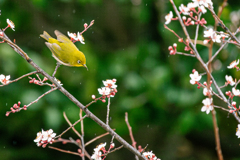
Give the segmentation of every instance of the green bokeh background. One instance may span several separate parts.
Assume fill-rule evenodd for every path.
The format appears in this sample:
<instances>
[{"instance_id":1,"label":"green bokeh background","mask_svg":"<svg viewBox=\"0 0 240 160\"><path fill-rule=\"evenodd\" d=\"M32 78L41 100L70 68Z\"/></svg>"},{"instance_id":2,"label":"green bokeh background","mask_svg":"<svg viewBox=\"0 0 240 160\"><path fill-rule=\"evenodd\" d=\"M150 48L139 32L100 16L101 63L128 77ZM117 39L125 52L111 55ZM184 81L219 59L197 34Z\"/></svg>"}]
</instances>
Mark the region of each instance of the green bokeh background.
<instances>
[{"instance_id":1,"label":"green bokeh background","mask_svg":"<svg viewBox=\"0 0 240 160\"><path fill-rule=\"evenodd\" d=\"M97 88L103 87L102 80L117 78L118 92L115 97L111 99L110 126L115 129L118 134L131 144L128 130L124 120L125 111L129 113L129 119L137 145L148 146L146 150L155 152L156 156L164 160L193 160L197 159L212 160L217 160L211 116L201 112L203 96L202 91L189 83L189 75L194 67L200 72L204 71L195 58L181 56L169 56L168 46L178 41L176 37L163 27L164 17L173 8L168 0L53 0L0 0L0 8L1 12L0 23L1 28L5 28L7 17L15 23L15 32L8 28L5 33L21 47L32 59L38 65L51 75L56 63L49 50L39 36L45 29L51 36L56 29L65 34L69 31L74 32L83 30L83 24L95 19L95 24L84 34L86 45L76 43L77 47L86 55L88 71L84 68L78 68L61 66L55 76L62 82L64 87L82 103L87 105L91 100L92 93L98 96ZM69 126L63 118L64 111L72 123L79 119L79 109L66 97L60 91L56 91L44 97L27 110L12 114L8 118L4 114L18 101L26 105L50 89L46 86L39 86L28 83L29 79L25 78L15 83L0 88L0 159L6 160L19 159L81 159L80 157L45 148L37 147L33 141L37 133L42 129L46 130L52 128L58 135ZM239 145L240 141L235 135L237 123L233 116L217 108L217 113L222 149L225 159L234 160L240 159ZM29 64L6 44L0 44L0 74L9 75L14 79L34 70ZM219 61L214 61L215 67L213 74L220 85L224 84L226 74L230 74L236 78L240 78L235 70L226 70L226 66L238 56L239 49L232 45L228 46L218 57ZM84 121L85 127L85 138L86 142L99 135L106 132L89 118ZM88 107L94 114L104 121L106 117L106 104L100 101ZM229 14L239 8L239 2L230 0L221 17L227 26L230 26ZM134 159L134 155L126 149L121 150L109 155L106 159ZM105 142L110 143L111 137L107 136L86 147L88 153L93 154L93 148L100 143ZM77 152L77 147L71 144L53 144L53 146ZM180 36L184 35L178 22L173 22L167 26L176 31ZM208 53L207 48L198 46L201 55L207 61ZM208 25L214 24L214 20L209 12L205 15ZM78 138L71 129L62 138ZM181 3L186 4L191 1L180 0L175 2L178 7ZM222 1L214 0L214 9L221 5ZM190 34L194 35L194 27L188 27ZM183 51L184 46L178 43L178 51ZM217 104L226 107L222 102L215 99ZM203 38L203 31L201 27L199 38ZM220 45L214 45L214 52L218 49ZM80 124L75 128L80 130ZM116 146L121 145L116 141ZM224 91L232 89L228 87Z\"/></svg>"}]
</instances>

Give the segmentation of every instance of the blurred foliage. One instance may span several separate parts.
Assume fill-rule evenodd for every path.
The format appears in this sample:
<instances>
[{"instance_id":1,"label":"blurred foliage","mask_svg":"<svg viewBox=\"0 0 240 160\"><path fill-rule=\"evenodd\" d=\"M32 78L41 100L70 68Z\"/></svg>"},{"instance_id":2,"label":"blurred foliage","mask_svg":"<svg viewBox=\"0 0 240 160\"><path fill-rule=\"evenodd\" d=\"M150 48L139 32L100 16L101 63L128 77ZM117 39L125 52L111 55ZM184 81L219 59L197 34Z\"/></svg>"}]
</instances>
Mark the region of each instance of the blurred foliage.
<instances>
[{"instance_id":1,"label":"blurred foliage","mask_svg":"<svg viewBox=\"0 0 240 160\"><path fill-rule=\"evenodd\" d=\"M115 97L111 99L110 125L119 134L131 144L127 127L124 120L125 111L129 113L129 121L132 127L137 145L148 146L146 150L153 151L160 159L177 159L181 160L204 159L217 159L212 124L211 116L201 112L203 95L202 91L189 84L189 75L193 68L204 72L197 60L190 57L178 56L169 56L168 47L177 41L177 38L163 27L164 17L172 8L168 1L160 0L63 0L57 1L39 0L0 0L0 7L1 11L0 22L1 28L6 27L6 18L12 19L16 26L15 32L8 28L5 32L11 39L15 39L17 44L42 68L51 75L57 63L39 35L45 30L54 37L53 31L57 29L63 33L82 31L84 23L88 23L94 19L96 23L84 34L86 45L76 43L77 47L86 54L88 71L84 68L77 68L61 66L56 75L66 89L76 97L82 104L89 104L92 94L98 95L97 88L102 87L102 80L117 78L118 92ZM64 111L72 123L79 119L79 109L60 92L56 91L44 97L26 110L6 117L5 114L13 104L19 101L26 105L50 89L46 86L39 86L28 83L29 79L25 78L15 83L0 88L0 157L7 160L18 159L79 159L79 157L59 152L46 148L37 147L33 140L37 132L42 129L46 130L51 128L59 134L68 127L62 115ZM239 142L235 134L237 123L233 117L225 112L217 109L217 116L224 159L240 159ZM14 79L35 69L28 64L6 44L0 44L0 74L9 75ZM219 60L213 62L213 66L217 66L213 73L218 83L223 85L225 75L230 74L239 79L239 74L233 70L226 70L226 66L238 56L239 49L232 45L228 46L219 56ZM105 132L90 119L84 120L85 128L85 142ZM231 12L239 9L239 1L229 1L229 5L225 9L221 17L228 27L232 24L229 17ZM104 122L106 113L106 104L99 101L88 108ZM106 159L134 159L134 155L125 149L109 155ZM91 155L96 145L102 142L109 144L112 137L108 136L88 146L87 150ZM168 26L181 36L185 36L177 22L173 22ZM68 150L77 151L77 147L70 144L52 144L56 146ZM208 51L205 47L197 46L205 61L208 57ZM209 12L204 15L209 25L214 24L214 20ZM62 138L77 138L73 131L69 131ZM219 0L213 0L215 10L223 3ZM189 1L180 0L175 2L178 7L182 2L186 5ZM194 27L189 27L190 35L194 36ZM203 38L203 29L200 27L199 38ZM185 47L178 43L178 50L182 51ZM220 45L214 45L214 52L218 49ZM221 101L215 100L220 105L226 106ZM76 129L80 129L79 124Z\"/></svg>"}]
</instances>

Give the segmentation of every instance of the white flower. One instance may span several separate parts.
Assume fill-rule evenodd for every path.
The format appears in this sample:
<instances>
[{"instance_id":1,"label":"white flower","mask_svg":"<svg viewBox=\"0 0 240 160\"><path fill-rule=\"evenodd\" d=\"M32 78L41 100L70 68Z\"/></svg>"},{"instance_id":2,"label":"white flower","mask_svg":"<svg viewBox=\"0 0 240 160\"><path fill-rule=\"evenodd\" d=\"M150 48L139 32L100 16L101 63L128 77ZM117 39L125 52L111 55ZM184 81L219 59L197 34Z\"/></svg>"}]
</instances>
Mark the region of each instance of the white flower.
<instances>
[{"instance_id":1,"label":"white flower","mask_svg":"<svg viewBox=\"0 0 240 160\"><path fill-rule=\"evenodd\" d=\"M189 13L190 9L182 4L181 4L179 8L180 12L181 12L185 15L189 15Z\"/></svg>"},{"instance_id":2,"label":"white flower","mask_svg":"<svg viewBox=\"0 0 240 160\"><path fill-rule=\"evenodd\" d=\"M199 8L204 15L207 11L204 6L199 6L198 10Z\"/></svg>"},{"instance_id":3,"label":"white flower","mask_svg":"<svg viewBox=\"0 0 240 160\"><path fill-rule=\"evenodd\" d=\"M165 16L166 23L165 21L165 23L166 25L170 23L172 18L173 18L173 14L171 10L170 13Z\"/></svg>"},{"instance_id":4,"label":"white flower","mask_svg":"<svg viewBox=\"0 0 240 160\"><path fill-rule=\"evenodd\" d=\"M232 89L232 93L236 96L240 96L240 90L233 87Z\"/></svg>"},{"instance_id":5,"label":"white flower","mask_svg":"<svg viewBox=\"0 0 240 160\"><path fill-rule=\"evenodd\" d=\"M187 4L187 8L191 9L190 10L195 8L199 5L196 3L191 2Z\"/></svg>"},{"instance_id":6,"label":"white flower","mask_svg":"<svg viewBox=\"0 0 240 160\"><path fill-rule=\"evenodd\" d=\"M105 149L106 143L107 142L103 143L102 143L97 146L94 150L99 151Z\"/></svg>"},{"instance_id":7,"label":"white flower","mask_svg":"<svg viewBox=\"0 0 240 160\"><path fill-rule=\"evenodd\" d=\"M149 160L159 160L161 159L157 159L157 158L153 152L152 154L152 150L151 152L144 152L143 155L144 156Z\"/></svg>"},{"instance_id":8,"label":"white flower","mask_svg":"<svg viewBox=\"0 0 240 160\"><path fill-rule=\"evenodd\" d=\"M97 146L94 150L94 152L92 156L91 157L92 159L97 160L102 160L102 157L101 159L102 152L100 151L105 151L106 142L104 143L103 143Z\"/></svg>"},{"instance_id":9,"label":"white flower","mask_svg":"<svg viewBox=\"0 0 240 160\"><path fill-rule=\"evenodd\" d=\"M103 87L102 88L98 88L98 90L99 94L104 95L109 95L111 90L109 89L111 88Z\"/></svg>"},{"instance_id":10,"label":"white flower","mask_svg":"<svg viewBox=\"0 0 240 160\"><path fill-rule=\"evenodd\" d=\"M11 20L7 19L8 26L14 31L16 30L14 30L15 26L13 22Z\"/></svg>"},{"instance_id":11,"label":"white flower","mask_svg":"<svg viewBox=\"0 0 240 160\"><path fill-rule=\"evenodd\" d=\"M226 75L225 78L227 82L227 84L231 84L229 85L234 86L235 84L235 80L234 82L232 76L230 76Z\"/></svg>"},{"instance_id":12,"label":"white flower","mask_svg":"<svg viewBox=\"0 0 240 160\"><path fill-rule=\"evenodd\" d=\"M114 88L118 88L117 87L116 83L115 85L116 81L110 80L105 80L107 81L103 81L104 86L112 89Z\"/></svg>"},{"instance_id":13,"label":"white flower","mask_svg":"<svg viewBox=\"0 0 240 160\"><path fill-rule=\"evenodd\" d=\"M229 66L226 67L230 69L236 67L239 63L239 58L238 61L234 60L235 61L231 62Z\"/></svg>"},{"instance_id":14,"label":"white flower","mask_svg":"<svg viewBox=\"0 0 240 160\"><path fill-rule=\"evenodd\" d=\"M229 37L230 36L222 31L220 31L220 36L224 39Z\"/></svg>"},{"instance_id":15,"label":"white flower","mask_svg":"<svg viewBox=\"0 0 240 160\"><path fill-rule=\"evenodd\" d=\"M205 112L205 110L208 115L209 113L209 112L213 110L212 102L212 98L210 99L211 98L207 98L202 101L202 102L204 105L201 109L202 112Z\"/></svg>"},{"instance_id":16,"label":"white flower","mask_svg":"<svg viewBox=\"0 0 240 160\"><path fill-rule=\"evenodd\" d=\"M214 29L211 28L205 31L204 32L204 37L212 37L212 35L216 32L212 30Z\"/></svg>"},{"instance_id":17,"label":"white flower","mask_svg":"<svg viewBox=\"0 0 240 160\"><path fill-rule=\"evenodd\" d=\"M84 39L84 37L78 32L77 36L77 40L81 42L83 44L85 44Z\"/></svg>"},{"instance_id":18,"label":"white flower","mask_svg":"<svg viewBox=\"0 0 240 160\"><path fill-rule=\"evenodd\" d=\"M192 74L190 74L190 79L191 77L190 83L194 85L195 83L196 85L196 81L197 83L201 78L202 76L198 74L198 71L196 71Z\"/></svg>"},{"instance_id":19,"label":"white flower","mask_svg":"<svg viewBox=\"0 0 240 160\"><path fill-rule=\"evenodd\" d=\"M205 5L203 6L208 7L209 4L211 8L212 6L213 8L213 4L211 0L199 0L199 4L201 5Z\"/></svg>"},{"instance_id":20,"label":"white flower","mask_svg":"<svg viewBox=\"0 0 240 160\"><path fill-rule=\"evenodd\" d=\"M234 60L235 61L231 62L229 66L226 67L229 69L236 67L239 63L239 58L238 61Z\"/></svg>"},{"instance_id":21,"label":"white flower","mask_svg":"<svg viewBox=\"0 0 240 160\"><path fill-rule=\"evenodd\" d=\"M238 124L238 127L236 133L236 137L237 135L239 139L240 137L240 124Z\"/></svg>"},{"instance_id":22,"label":"white flower","mask_svg":"<svg viewBox=\"0 0 240 160\"><path fill-rule=\"evenodd\" d=\"M9 78L10 80L10 75L6 76L2 74L0 76L0 82L5 85L9 83L10 82Z\"/></svg>"},{"instance_id":23,"label":"white flower","mask_svg":"<svg viewBox=\"0 0 240 160\"><path fill-rule=\"evenodd\" d=\"M91 159L98 160L102 160L101 156L102 154L102 152L98 152L94 151L93 156L92 154Z\"/></svg>"},{"instance_id":24,"label":"white flower","mask_svg":"<svg viewBox=\"0 0 240 160\"><path fill-rule=\"evenodd\" d=\"M209 4L211 8L213 4L211 0L192 0L193 2L199 6L202 5L206 7L208 7Z\"/></svg>"},{"instance_id":25,"label":"white flower","mask_svg":"<svg viewBox=\"0 0 240 160\"><path fill-rule=\"evenodd\" d=\"M53 142L56 135L57 134L52 132L54 131L51 129L46 131L42 130L42 132L38 132L37 135L37 136L34 140L34 142L38 143L37 144L37 146L42 146L40 145L45 144L51 143Z\"/></svg>"},{"instance_id":26,"label":"white flower","mask_svg":"<svg viewBox=\"0 0 240 160\"><path fill-rule=\"evenodd\" d=\"M221 35L219 35L216 33L214 33L211 37L213 42L221 43Z\"/></svg>"},{"instance_id":27,"label":"white flower","mask_svg":"<svg viewBox=\"0 0 240 160\"><path fill-rule=\"evenodd\" d=\"M212 88L211 86L209 91L207 87L203 89L203 95L206 96L212 95Z\"/></svg>"},{"instance_id":28,"label":"white flower","mask_svg":"<svg viewBox=\"0 0 240 160\"><path fill-rule=\"evenodd\" d=\"M76 40L77 42L77 35L75 33L71 33L68 31L67 33L70 38Z\"/></svg>"}]
</instances>

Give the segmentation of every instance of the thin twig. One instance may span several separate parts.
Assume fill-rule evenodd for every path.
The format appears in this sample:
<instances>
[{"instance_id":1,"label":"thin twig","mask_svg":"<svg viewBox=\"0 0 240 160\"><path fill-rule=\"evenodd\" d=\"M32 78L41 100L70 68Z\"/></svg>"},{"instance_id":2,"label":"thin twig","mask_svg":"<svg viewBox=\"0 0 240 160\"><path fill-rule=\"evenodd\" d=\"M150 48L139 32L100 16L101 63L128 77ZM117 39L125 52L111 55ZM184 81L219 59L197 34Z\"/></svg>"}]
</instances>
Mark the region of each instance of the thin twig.
<instances>
[{"instance_id":1,"label":"thin twig","mask_svg":"<svg viewBox=\"0 0 240 160\"><path fill-rule=\"evenodd\" d=\"M85 146L86 146L99 139L107 135L109 135L109 132L105 133L101 135L94 138L86 143L85 142ZM113 130L115 130L114 128Z\"/></svg>"},{"instance_id":2,"label":"thin twig","mask_svg":"<svg viewBox=\"0 0 240 160\"><path fill-rule=\"evenodd\" d=\"M55 88L53 88L46 92L40 96L38 98L27 105L26 106L28 107L34 103L37 103L41 98L50 93L58 89L56 86Z\"/></svg>"},{"instance_id":3,"label":"thin twig","mask_svg":"<svg viewBox=\"0 0 240 160\"><path fill-rule=\"evenodd\" d=\"M106 120L106 125L109 125L109 121L110 107L110 96L108 99L107 111Z\"/></svg>"},{"instance_id":4,"label":"thin twig","mask_svg":"<svg viewBox=\"0 0 240 160\"><path fill-rule=\"evenodd\" d=\"M197 24L196 30L195 33L195 37L194 44L196 47L198 37L199 27L201 25ZM202 13L201 12L198 16L198 21L200 21Z\"/></svg>"},{"instance_id":5,"label":"thin twig","mask_svg":"<svg viewBox=\"0 0 240 160\"><path fill-rule=\"evenodd\" d=\"M128 118L128 114L129 113L125 112L125 121L127 125L129 131L129 135L131 139L132 143L132 146L136 149L137 149L136 144L136 140L135 142L134 137L132 132L132 128L129 123ZM140 160L139 159L136 155L135 158L136 160Z\"/></svg>"},{"instance_id":6,"label":"thin twig","mask_svg":"<svg viewBox=\"0 0 240 160\"><path fill-rule=\"evenodd\" d=\"M58 62L57 61L55 69L52 75L52 77L54 77L56 73L58 68L59 68L61 64Z\"/></svg>"},{"instance_id":7,"label":"thin twig","mask_svg":"<svg viewBox=\"0 0 240 160\"><path fill-rule=\"evenodd\" d=\"M84 155L85 155L85 151L84 138L84 128L83 119L81 122L81 136L82 134L81 138L82 150L83 155ZM82 109L80 109L80 114L79 112L80 119L84 118L82 116ZM83 156L82 159L83 160L85 160L85 157Z\"/></svg>"},{"instance_id":8,"label":"thin twig","mask_svg":"<svg viewBox=\"0 0 240 160\"><path fill-rule=\"evenodd\" d=\"M114 149L110 151L105 154L101 155L103 156L107 156L109 154L121 149L122 147L123 149L123 145L121 145L121 146Z\"/></svg>"},{"instance_id":9,"label":"thin twig","mask_svg":"<svg viewBox=\"0 0 240 160\"><path fill-rule=\"evenodd\" d=\"M84 116L82 117L84 118L77 120L79 121L77 121L72 125L69 127L59 135L54 138L59 138L60 137L64 134L69 130L74 127L74 126L88 116L86 115Z\"/></svg>"},{"instance_id":10,"label":"thin twig","mask_svg":"<svg viewBox=\"0 0 240 160\"><path fill-rule=\"evenodd\" d=\"M66 153L80 156L81 155L77 152L74 152L66 150L60 149L56 147L48 146L51 150L52 149L62 152Z\"/></svg>"},{"instance_id":11,"label":"thin twig","mask_svg":"<svg viewBox=\"0 0 240 160\"><path fill-rule=\"evenodd\" d=\"M8 85L19 80L23 78L31 75L34 74L38 73L38 71L34 71L32 72L31 72L20 77L16 79L10 81L6 84L0 85L0 87Z\"/></svg>"},{"instance_id":12,"label":"thin twig","mask_svg":"<svg viewBox=\"0 0 240 160\"><path fill-rule=\"evenodd\" d=\"M70 122L65 113L64 111L63 114L63 115L65 119L69 125L70 126L72 126L72 123ZM73 127L72 128L72 130L76 133L74 134L78 135L79 138L81 138L81 136L79 132Z\"/></svg>"}]
</instances>

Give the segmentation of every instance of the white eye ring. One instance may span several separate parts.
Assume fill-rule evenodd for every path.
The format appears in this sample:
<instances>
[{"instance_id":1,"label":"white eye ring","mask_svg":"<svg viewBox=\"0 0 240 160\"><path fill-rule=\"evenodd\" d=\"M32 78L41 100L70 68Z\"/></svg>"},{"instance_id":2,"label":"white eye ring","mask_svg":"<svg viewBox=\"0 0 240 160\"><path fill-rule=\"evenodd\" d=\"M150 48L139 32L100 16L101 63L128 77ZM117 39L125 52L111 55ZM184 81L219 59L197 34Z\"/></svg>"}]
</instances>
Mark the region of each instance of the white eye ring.
<instances>
[{"instance_id":1,"label":"white eye ring","mask_svg":"<svg viewBox=\"0 0 240 160\"><path fill-rule=\"evenodd\" d=\"M80 64L81 62L82 61L78 60L77 63Z\"/></svg>"}]
</instances>

